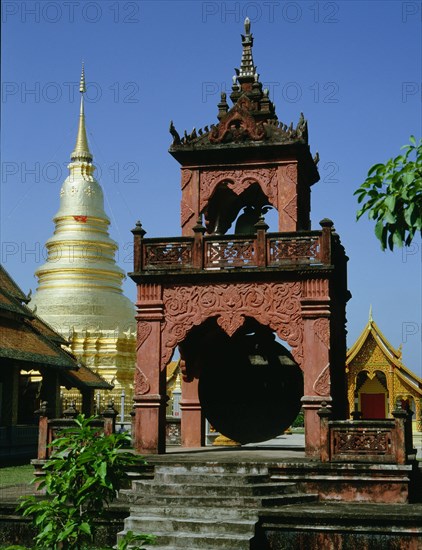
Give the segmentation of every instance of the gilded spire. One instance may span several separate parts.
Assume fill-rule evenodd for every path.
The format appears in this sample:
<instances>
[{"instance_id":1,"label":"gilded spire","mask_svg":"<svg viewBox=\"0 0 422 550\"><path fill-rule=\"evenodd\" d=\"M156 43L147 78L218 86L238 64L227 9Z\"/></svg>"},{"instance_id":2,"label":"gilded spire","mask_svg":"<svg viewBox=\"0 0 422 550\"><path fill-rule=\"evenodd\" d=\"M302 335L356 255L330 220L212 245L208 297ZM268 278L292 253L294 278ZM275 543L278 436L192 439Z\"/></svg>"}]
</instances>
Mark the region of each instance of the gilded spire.
<instances>
[{"instance_id":1,"label":"gilded spire","mask_svg":"<svg viewBox=\"0 0 422 550\"><path fill-rule=\"evenodd\" d=\"M370 304L369 313L369 323L372 323L373 321L372 308L372 304Z\"/></svg>"},{"instance_id":2,"label":"gilded spire","mask_svg":"<svg viewBox=\"0 0 422 550\"><path fill-rule=\"evenodd\" d=\"M81 94L80 110L79 123L77 137L76 141L75 148L71 155L71 161L79 161L92 162L93 157L89 149L87 138L85 125L84 104L84 94L86 91L85 78L84 65L82 62L82 68L80 82L80 86L79 90Z\"/></svg>"}]
</instances>

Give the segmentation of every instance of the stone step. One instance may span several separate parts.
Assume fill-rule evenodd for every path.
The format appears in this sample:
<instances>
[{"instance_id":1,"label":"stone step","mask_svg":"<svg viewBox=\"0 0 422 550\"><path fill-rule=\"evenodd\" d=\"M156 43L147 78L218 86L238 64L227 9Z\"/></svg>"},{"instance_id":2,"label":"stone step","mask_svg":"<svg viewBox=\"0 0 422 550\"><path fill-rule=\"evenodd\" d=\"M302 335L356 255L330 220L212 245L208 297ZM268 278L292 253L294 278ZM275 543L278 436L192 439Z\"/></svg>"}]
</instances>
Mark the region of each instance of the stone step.
<instances>
[{"instance_id":1,"label":"stone step","mask_svg":"<svg viewBox=\"0 0 422 550\"><path fill-rule=\"evenodd\" d=\"M170 484L177 483L186 485L187 484L191 484L200 483L205 486L212 484L237 485L242 483L251 484L262 483L270 481L268 473L254 474L226 473L215 473L193 472L185 473L165 472L157 471L153 479L156 484Z\"/></svg>"},{"instance_id":2,"label":"stone step","mask_svg":"<svg viewBox=\"0 0 422 550\"><path fill-rule=\"evenodd\" d=\"M138 479L133 481L131 490L122 490L118 497L130 504L130 515L125 521L125 530L151 533L157 536L157 544L150 548L154 550L250 550L262 545L258 540L260 536L256 530L262 511L276 509L292 504L313 502L318 499L317 495L298 493L297 483L274 481L269 477L268 467L257 464L225 464L209 462L208 463L154 464L154 479Z\"/></svg>"},{"instance_id":3,"label":"stone step","mask_svg":"<svg viewBox=\"0 0 422 550\"><path fill-rule=\"evenodd\" d=\"M212 499L216 506L175 506L167 505L159 506L157 502L153 505L148 504L144 506L140 505L132 506L131 509L133 516L143 518L147 516L154 518L167 518L172 517L182 519L182 518L197 519L203 518L207 519L212 518L215 520L222 520L240 519L251 520L257 517L257 512L258 508L254 508L227 506L218 506L220 499Z\"/></svg>"},{"instance_id":4,"label":"stone step","mask_svg":"<svg viewBox=\"0 0 422 550\"><path fill-rule=\"evenodd\" d=\"M154 481L133 481L133 489L135 493L147 496L155 495L157 497L169 495L169 496L182 494L186 496L218 496L225 497L254 496L274 494L284 494L296 486L287 484L267 482L268 483L244 484L233 484L227 485L223 484L199 483L180 484L176 483L159 484Z\"/></svg>"},{"instance_id":5,"label":"stone step","mask_svg":"<svg viewBox=\"0 0 422 550\"><path fill-rule=\"evenodd\" d=\"M125 522L125 528L133 530L134 532L167 533L175 534L180 533L185 533L209 536L229 534L234 535L239 534L243 536L249 533L251 538L253 537L258 516L251 520L240 519L234 520L220 520L212 517L204 518L188 518L166 517L160 518L149 516L136 517L132 516Z\"/></svg>"},{"instance_id":6,"label":"stone step","mask_svg":"<svg viewBox=\"0 0 422 550\"><path fill-rule=\"evenodd\" d=\"M162 507L171 507L175 510L179 508L196 509L203 508L224 509L228 507L235 509L242 508L251 509L261 507L282 506L299 502L311 501L315 500L316 495L311 495L300 493L292 493L288 494L264 496L260 495L254 496L223 497L217 496L191 496L169 495L149 495L148 497L132 496L130 503L131 516L139 510L148 510L149 506Z\"/></svg>"},{"instance_id":7,"label":"stone step","mask_svg":"<svg viewBox=\"0 0 422 550\"><path fill-rule=\"evenodd\" d=\"M151 550L156 550L160 548L167 550L177 548L182 548L185 550L250 550L250 542L253 537L248 535L234 534L215 535L211 534L207 535L182 532L175 534L156 532L156 544L151 546ZM118 534L118 541L125 534L126 530Z\"/></svg>"},{"instance_id":8,"label":"stone step","mask_svg":"<svg viewBox=\"0 0 422 550\"><path fill-rule=\"evenodd\" d=\"M137 471L135 470L131 470L127 472L129 480L134 481L134 480L153 479L154 477L154 469L152 466L148 466L141 469Z\"/></svg>"},{"instance_id":9,"label":"stone step","mask_svg":"<svg viewBox=\"0 0 422 550\"><path fill-rule=\"evenodd\" d=\"M151 464L154 468L155 473L163 473L182 474L195 473L209 475L214 473L217 474L235 473L245 475L268 474L268 465L257 463L234 463L204 462L186 462L182 463L164 463L166 464L155 463Z\"/></svg>"},{"instance_id":10,"label":"stone step","mask_svg":"<svg viewBox=\"0 0 422 550\"><path fill-rule=\"evenodd\" d=\"M261 509L270 508L281 507L301 503L315 502L319 500L319 496L317 493L313 494L309 493L295 493L276 497L269 497L262 499L262 505Z\"/></svg>"}]
</instances>

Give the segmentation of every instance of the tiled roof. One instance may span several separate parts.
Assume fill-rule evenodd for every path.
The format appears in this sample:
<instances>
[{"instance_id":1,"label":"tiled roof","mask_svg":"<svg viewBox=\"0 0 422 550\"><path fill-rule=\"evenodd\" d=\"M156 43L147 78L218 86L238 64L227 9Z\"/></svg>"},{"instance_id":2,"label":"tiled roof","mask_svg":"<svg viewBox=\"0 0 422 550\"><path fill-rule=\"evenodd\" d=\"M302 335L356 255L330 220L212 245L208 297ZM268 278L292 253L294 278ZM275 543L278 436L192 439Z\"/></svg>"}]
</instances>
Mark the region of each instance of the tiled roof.
<instances>
[{"instance_id":1,"label":"tiled roof","mask_svg":"<svg viewBox=\"0 0 422 550\"><path fill-rule=\"evenodd\" d=\"M16 298L3 292L3 290L0 286L0 316L2 315L2 311L10 311L18 314L21 316L31 316L28 308L24 308Z\"/></svg>"},{"instance_id":2,"label":"tiled roof","mask_svg":"<svg viewBox=\"0 0 422 550\"><path fill-rule=\"evenodd\" d=\"M17 363L30 364L32 368L40 369L47 367L61 369L61 378L68 381L72 387L87 388L112 389L111 385L98 375L85 366L80 364L75 356L61 347L67 343L65 339L27 307L28 298L16 284L4 268L0 265L0 358L7 359Z\"/></svg>"},{"instance_id":3,"label":"tiled roof","mask_svg":"<svg viewBox=\"0 0 422 550\"><path fill-rule=\"evenodd\" d=\"M23 293L23 292L15 282L10 276L6 270L0 264L0 288L15 297L24 302L29 302L28 296Z\"/></svg>"},{"instance_id":4,"label":"tiled roof","mask_svg":"<svg viewBox=\"0 0 422 550\"><path fill-rule=\"evenodd\" d=\"M101 389L111 390L113 386L107 382L99 375L95 373L84 365L79 363L79 370L66 371L65 378L69 379L73 387L91 387Z\"/></svg>"},{"instance_id":5,"label":"tiled roof","mask_svg":"<svg viewBox=\"0 0 422 550\"><path fill-rule=\"evenodd\" d=\"M0 357L35 363L41 366L46 365L53 365L59 367L72 368L76 368L76 361L67 354L58 346L40 334L26 321L22 323L9 322L3 319L0 322Z\"/></svg>"},{"instance_id":6,"label":"tiled roof","mask_svg":"<svg viewBox=\"0 0 422 550\"><path fill-rule=\"evenodd\" d=\"M41 334L53 341L59 344L63 344L64 345L68 343L66 339L64 338L52 328L49 324L42 320L35 314L34 317L31 321L31 325L37 329Z\"/></svg>"}]
</instances>

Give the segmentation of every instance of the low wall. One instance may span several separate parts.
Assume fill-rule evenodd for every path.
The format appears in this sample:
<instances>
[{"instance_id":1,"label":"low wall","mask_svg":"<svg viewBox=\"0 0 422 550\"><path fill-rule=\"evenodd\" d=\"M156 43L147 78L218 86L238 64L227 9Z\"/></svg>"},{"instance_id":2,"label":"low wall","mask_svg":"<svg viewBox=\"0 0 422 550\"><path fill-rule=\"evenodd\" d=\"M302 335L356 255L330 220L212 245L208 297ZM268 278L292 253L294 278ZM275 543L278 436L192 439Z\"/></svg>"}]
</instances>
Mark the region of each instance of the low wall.
<instances>
[{"instance_id":1,"label":"low wall","mask_svg":"<svg viewBox=\"0 0 422 550\"><path fill-rule=\"evenodd\" d=\"M321 504L288 506L276 511L260 514L259 528L266 541L260 548L267 546L265 550L317 549L332 550L356 550L420 550L422 538L422 505L410 506L406 505L334 504Z\"/></svg>"},{"instance_id":2,"label":"low wall","mask_svg":"<svg viewBox=\"0 0 422 550\"><path fill-rule=\"evenodd\" d=\"M392 503L403 504L417 500L422 501L421 480L421 473L416 463L405 465L390 464L334 463L306 462L302 464L295 462L283 462L270 468L271 477L272 481L296 482L301 491L317 494L321 500L325 501L383 503Z\"/></svg>"}]
</instances>

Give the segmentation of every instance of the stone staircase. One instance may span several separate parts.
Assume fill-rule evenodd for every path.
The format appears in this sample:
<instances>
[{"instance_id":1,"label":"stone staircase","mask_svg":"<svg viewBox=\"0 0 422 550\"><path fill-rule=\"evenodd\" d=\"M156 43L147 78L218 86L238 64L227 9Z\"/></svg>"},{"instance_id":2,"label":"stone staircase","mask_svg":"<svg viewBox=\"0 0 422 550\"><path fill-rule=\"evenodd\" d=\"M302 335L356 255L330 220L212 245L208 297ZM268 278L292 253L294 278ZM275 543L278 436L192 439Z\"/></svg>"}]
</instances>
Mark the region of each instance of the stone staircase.
<instances>
[{"instance_id":1,"label":"stone staircase","mask_svg":"<svg viewBox=\"0 0 422 550\"><path fill-rule=\"evenodd\" d=\"M257 527L260 511L272 509L288 504L303 503L317 500L317 496L298 493L295 483L279 482L271 482L267 465L255 463L237 463L223 464L214 462L198 463L166 463L156 465L153 479L142 479L133 481L131 490L122 491L119 498L130 503L130 516L125 520L124 529L119 536L130 530L139 533L149 533L158 536L154 550L174 549L195 550L264 550L266 545Z\"/></svg>"}]
</instances>

